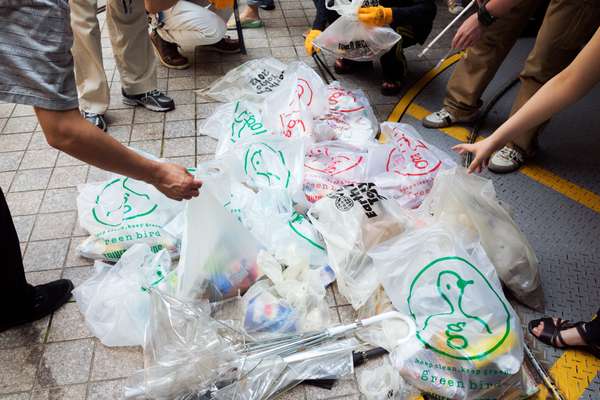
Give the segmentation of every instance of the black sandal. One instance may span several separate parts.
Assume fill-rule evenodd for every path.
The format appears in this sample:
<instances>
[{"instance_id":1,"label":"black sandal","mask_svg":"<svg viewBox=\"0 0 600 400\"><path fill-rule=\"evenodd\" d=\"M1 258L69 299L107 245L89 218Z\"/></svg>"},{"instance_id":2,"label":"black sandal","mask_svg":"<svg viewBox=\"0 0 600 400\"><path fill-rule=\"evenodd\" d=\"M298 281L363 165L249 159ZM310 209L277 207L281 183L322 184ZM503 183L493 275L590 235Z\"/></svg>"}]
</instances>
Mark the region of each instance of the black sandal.
<instances>
[{"instance_id":1,"label":"black sandal","mask_svg":"<svg viewBox=\"0 0 600 400\"><path fill-rule=\"evenodd\" d=\"M394 96L400 93L402 88L402 84L400 82L394 81L383 81L381 87L381 91L382 95L387 96Z\"/></svg>"},{"instance_id":2,"label":"black sandal","mask_svg":"<svg viewBox=\"0 0 600 400\"><path fill-rule=\"evenodd\" d=\"M334 66L334 70L336 73L341 75L351 73L359 69L372 68L373 64L371 61L367 61L363 62L361 61L357 61L341 58L335 60Z\"/></svg>"},{"instance_id":3,"label":"black sandal","mask_svg":"<svg viewBox=\"0 0 600 400\"><path fill-rule=\"evenodd\" d=\"M569 349L578 349L589 353L600 359L600 346L588 343L584 326L585 322L581 321L575 323L557 318L556 323L552 317L546 317L539 319L533 320L529 322L528 327L529 332L537 339L543 343L552 347L564 350ZM586 345L570 345L565 342L562 336L562 331L572 328L575 328ZM533 329L538 326L542 321L544 324L544 328L538 337L533 333Z\"/></svg>"}]
</instances>

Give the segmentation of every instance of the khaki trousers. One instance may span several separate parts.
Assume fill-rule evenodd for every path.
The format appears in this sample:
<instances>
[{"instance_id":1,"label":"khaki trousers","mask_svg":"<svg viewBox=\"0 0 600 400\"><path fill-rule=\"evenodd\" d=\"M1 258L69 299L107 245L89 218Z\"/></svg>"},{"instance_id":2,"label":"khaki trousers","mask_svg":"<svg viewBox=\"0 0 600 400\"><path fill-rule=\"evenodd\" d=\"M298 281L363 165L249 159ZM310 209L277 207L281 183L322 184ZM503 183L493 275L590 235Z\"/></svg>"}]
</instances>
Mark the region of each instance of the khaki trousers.
<instances>
[{"instance_id":1,"label":"khaki trousers","mask_svg":"<svg viewBox=\"0 0 600 400\"><path fill-rule=\"evenodd\" d=\"M533 49L530 53L520 74L521 84L511 111L511 116L545 83L571 63L575 57L592 36L600 23L600 0L552 0L547 10ZM466 54L457 66L447 85L447 95L444 101L445 107L454 115L463 116L476 111L481 105L481 95L494 76L506 56L518 38L528 20L541 0L522 0L505 16L499 19L486 29L478 42L473 46L467 49ZM520 147L529 151L539 131L539 127L522 134L513 142Z\"/></svg>"},{"instance_id":2,"label":"khaki trousers","mask_svg":"<svg viewBox=\"0 0 600 400\"><path fill-rule=\"evenodd\" d=\"M107 0L106 19L116 65L120 75L122 89L128 94L141 94L157 88L156 73L156 61L148 34L148 22L143 0ZM96 14L97 0L70 0L71 14L71 23L74 39L72 51L75 64L75 72L80 108L85 111L101 114L106 113L110 100L110 91L103 65L100 27Z\"/></svg>"}]
</instances>

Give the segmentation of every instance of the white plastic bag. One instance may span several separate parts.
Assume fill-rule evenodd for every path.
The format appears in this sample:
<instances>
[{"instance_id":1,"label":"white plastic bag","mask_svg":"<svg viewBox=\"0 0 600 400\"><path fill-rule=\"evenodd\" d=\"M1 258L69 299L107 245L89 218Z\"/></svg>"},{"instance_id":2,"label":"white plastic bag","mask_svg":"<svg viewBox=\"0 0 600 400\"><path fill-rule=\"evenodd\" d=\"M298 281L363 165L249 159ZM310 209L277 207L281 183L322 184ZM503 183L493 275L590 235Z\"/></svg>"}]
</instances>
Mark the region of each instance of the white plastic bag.
<instances>
[{"instance_id":1,"label":"white plastic bag","mask_svg":"<svg viewBox=\"0 0 600 400\"><path fill-rule=\"evenodd\" d=\"M415 208L419 206L431 188L435 177L439 171L457 166L455 162L446 154L423 140L414 127L407 124L384 122L381 126L381 133L389 139L389 144L369 147L368 173L369 180L373 181L384 196L395 199L403 206L409 208Z\"/></svg>"},{"instance_id":2,"label":"white plastic bag","mask_svg":"<svg viewBox=\"0 0 600 400\"><path fill-rule=\"evenodd\" d=\"M400 40L401 36L392 29L388 27L379 27L369 26L363 23L358 20L358 9L363 5L363 0L335 0L332 9L335 9L341 16L324 30L314 41L314 46L331 53L336 57L359 61L364 61L373 60L386 52Z\"/></svg>"},{"instance_id":3,"label":"white plastic bag","mask_svg":"<svg viewBox=\"0 0 600 400\"><path fill-rule=\"evenodd\" d=\"M362 182L366 180L367 156L367 152L338 141L329 141L308 145L304 165L304 180L303 189L305 197L308 202L313 203L330 193L345 185Z\"/></svg>"},{"instance_id":4,"label":"white plastic bag","mask_svg":"<svg viewBox=\"0 0 600 400\"><path fill-rule=\"evenodd\" d=\"M272 93L277 88L284 77L284 72L287 66L274 58L268 57L249 61L233 69L222 77L203 89L198 90L198 93L210 99L225 102L230 102L244 99L256 102L260 102L264 97Z\"/></svg>"},{"instance_id":5,"label":"white plastic bag","mask_svg":"<svg viewBox=\"0 0 600 400\"><path fill-rule=\"evenodd\" d=\"M380 366L373 368L364 368L359 371L357 380L359 389L366 400L407 400L415 398L419 395L418 391L406 384L397 370L392 367L387 357L385 357L383 362Z\"/></svg>"},{"instance_id":6,"label":"white plastic bag","mask_svg":"<svg viewBox=\"0 0 600 400\"><path fill-rule=\"evenodd\" d=\"M200 133L213 137L219 140L215 154L218 158L230 149L237 143L250 138L259 137L267 137L273 133L265 127L260 111L260 104L251 102L246 100L238 100L236 101L224 104L218 107L210 117L206 119L200 128Z\"/></svg>"},{"instance_id":7,"label":"white plastic bag","mask_svg":"<svg viewBox=\"0 0 600 400\"><path fill-rule=\"evenodd\" d=\"M266 127L278 135L288 138L311 137L312 133L313 118L323 114L327 111L326 86L316 72L305 64L300 62L290 63L285 72L285 77L275 92L266 98L264 105L263 116Z\"/></svg>"},{"instance_id":8,"label":"white plastic bag","mask_svg":"<svg viewBox=\"0 0 600 400\"><path fill-rule=\"evenodd\" d=\"M309 211L309 218L325 240L331 266L335 272L340 293L345 296L356 310L368 300L379 284L371 258L366 254L370 249L378 244L403 233L412 220L394 201L381 197L373 183L360 183L343 187L316 202Z\"/></svg>"},{"instance_id":9,"label":"white plastic bag","mask_svg":"<svg viewBox=\"0 0 600 400\"><path fill-rule=\"evenodd\" d=\"M351 89L344 87L339 81L333 81L327 88L327 92L328 112L315 119L313 129L313 137L315 141L338 140L362 148L373 142L378 129L378 122L369 103L368 99L362 90L358 89Z\"/></svg>"},{"instance_id":10,"label":"white plastic bag","mask_svg":"<svg viewBox=\"0 0 600 400\"><path fill-rule=\"evenodd\" d=\"M240 177L241 181L255 189L268 188L277 188L286 190L292 197L301 190L303 177L304 141L278 138L269 138L269 140L258 139L248 140L240 143L231 149L230 153L232 157L234 175Z\"/></svg>"},{"instance_id":11,"label":"white plastic bag","mask_svg":"<svg viewBox=\"0 0 600 400\"><path fill-rule=\"evenodd\" d=\"M164 250L154 255L148 246L143 244L136 244L125 252L117 264L113 266L97 261L95 265L96 270L94 275L73 290L73 294L91 332L100 339L103 344L109 346L125 346L144 345L144 330L149 317L150 298L147 291L147 287L158 287L168 291L174 289L173 274L171 274L171 261L168 253Z\"/></svg>"},{"instance_id":12,"label":"white plastic bag","mask_svg":"<svg viewBox=\"0 0 600 400\"><path fill-rule=\"evenodd\" d=\"M136 243L146 243L154 253L166 248L174 259L179 255L179 239L168 224L183 210L183 204L168 198L153 186L144 182L121 176L117 176L104 182L83 184L78 186L79 194L77 198L78 215L81 226L92 235L78 246L78 251L82 256L94 259L103 259L113 261L117 261L126 250Z\"/></svg>"},{"instance_id":13,"label":"white plastic bag","mask_svg":"<svg viewBox=\"0 0 600 400\"><path fill-rule=\"evenodd\" d=\"M536 391L526 386L522 369L523 355L523 337L519 318L505 297L493 266L478 242L463 242L461 237L438 226L410 230L402 236L388 241L369 251L377 270L378 277L398 312L412 316L417 326L417 334L408 342L396 348L391 355L392 363L409 383L422 390L450 399L522 399Z\"/></svg>"},{"instance_id":14,"label":"white plastic bag","mask_svg":"<svg viewBox=\"0 0 600 400\"><path fill-rule=\"evenodd\" d=\"M441 172L437 175L432 189L419 210L427 215L432 215L438 221L445 224L450 228L479 241L494 265L501 280L515 297L524 304L535 309L543 309L543 294L538 267L538 262L533 249L524 235L519 229L508 213L497 200L492 181L472 174L467 174L464 168L457 168Z\"/></svg>"},{"instance_id":15,"label":"white plastic bag","mask_svg":"<svg viewBox=\"0 0 600 400\"><path fill-rule=\"evenodd\" d=\"M214 301L235 296L246 291L262 274L259 270L256 260L257 253L261 247L250 233L211 193L211 187L214 183L210 181L205 181L198 197L186 202L185 213L185 229L182 241L182 249L178 272L179 281L177 295L183 299L207 299Z\"/></svg>"}]
</instances>

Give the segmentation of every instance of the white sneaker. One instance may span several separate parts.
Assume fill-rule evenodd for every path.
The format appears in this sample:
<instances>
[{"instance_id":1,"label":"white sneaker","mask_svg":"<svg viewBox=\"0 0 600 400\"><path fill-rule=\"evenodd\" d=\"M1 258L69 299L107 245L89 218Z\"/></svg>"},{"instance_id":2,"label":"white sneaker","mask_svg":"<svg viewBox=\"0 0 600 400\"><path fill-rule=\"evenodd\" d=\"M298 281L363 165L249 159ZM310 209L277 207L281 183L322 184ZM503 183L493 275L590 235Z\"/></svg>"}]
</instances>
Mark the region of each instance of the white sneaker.
<instances>
[{"instance_id":1,"label":"white sneaker","mask_svg":"<svg viewBox=\"0 0 600 400\"><path fill-rule=\"evenodd\" d=\"M440 110L432 113L425 117L422 121L423 126L429 128L444 128L452 125L458 123L470 123L474 121L477 117L479 112L477 110L471 114L464 117L456 117L451 114L445 107Z\"/></svg>"},{"instance_id":2,"label":"white sneaker","mask_svg":"<svg viewBox=\"0 0 600 400\"><path fill-rule=\"evenodd\" d=\"M505 146L491 156L488 165L488 169L495 173L509 173L517 170L525 163L526 157L525 152L520 148L512 144L513 147Z\"/></svg>"}]
</instances>

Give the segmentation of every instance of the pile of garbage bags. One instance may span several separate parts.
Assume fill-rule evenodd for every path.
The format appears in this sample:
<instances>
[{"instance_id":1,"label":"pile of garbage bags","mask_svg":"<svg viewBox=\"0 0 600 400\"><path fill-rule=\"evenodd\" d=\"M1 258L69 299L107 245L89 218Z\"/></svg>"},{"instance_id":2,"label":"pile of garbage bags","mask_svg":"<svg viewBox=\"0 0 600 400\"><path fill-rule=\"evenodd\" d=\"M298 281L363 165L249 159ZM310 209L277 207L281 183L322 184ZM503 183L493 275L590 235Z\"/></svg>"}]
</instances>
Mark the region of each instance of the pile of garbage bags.
<instances>
[{"instance_id":1,"label":"pile of garbage bags","mask_svg":"<svg viewBox=\"0 0 600 400\"><path fill-rule=\"evenodd\" d=\"M312 69L299 61L286 65L272 58L248 61L201 91L201 95L223 103L199 129L218 140L216 158L190 169L204 183L199 196L183 204L170 201L150 186L118 175L106 181L81 185L78 200L80 223L91 235L78 249L83 256L97 259L95 275L75 289L75 297L90 329L107 346L141 345L144 349L144 369L129 379L126 398L179 399L272 399L303 382L339 379L353 374L353 352L366 346L381 347L390 353L376 376L370 371L359 375L359 387L367 399L408 398L421 391L449 399L520 399L536 392L523 366L523 339L519 319L503 291L532 308L542 307L543 296L535 253L497 197L490 181L468 174L445 153L425 141L411 125L386 122L379 125L363 91L334 82L326 85ZM361 318L359 322L339 326L331 318L325 290L333 281Z\"/></svg>"}]
</instances>

